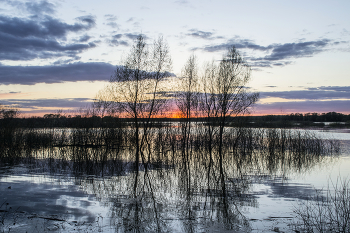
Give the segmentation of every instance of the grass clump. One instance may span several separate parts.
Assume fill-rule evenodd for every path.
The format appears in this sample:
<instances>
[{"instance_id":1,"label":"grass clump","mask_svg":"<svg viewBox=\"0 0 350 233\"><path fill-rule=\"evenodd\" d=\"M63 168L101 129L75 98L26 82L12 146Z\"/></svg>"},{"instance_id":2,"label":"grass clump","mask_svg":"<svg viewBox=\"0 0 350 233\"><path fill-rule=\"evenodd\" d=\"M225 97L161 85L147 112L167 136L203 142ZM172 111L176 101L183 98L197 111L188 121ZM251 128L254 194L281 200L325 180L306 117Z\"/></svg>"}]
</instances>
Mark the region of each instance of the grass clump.
<instances>
[{"instance_id":1,"label":"grass clump","mask_svg":"<svg viewBox=\"0 0 350 233\"><path fill-rule=\"evenodd\" d=\"M298 205L294 211L297 216L299 227L298 232L337 232L341 233L350 232L350 179L342 180L339 178L335 184L334 183L326 190L318 190L312 198Z\"/></svg>"}]
</instances>

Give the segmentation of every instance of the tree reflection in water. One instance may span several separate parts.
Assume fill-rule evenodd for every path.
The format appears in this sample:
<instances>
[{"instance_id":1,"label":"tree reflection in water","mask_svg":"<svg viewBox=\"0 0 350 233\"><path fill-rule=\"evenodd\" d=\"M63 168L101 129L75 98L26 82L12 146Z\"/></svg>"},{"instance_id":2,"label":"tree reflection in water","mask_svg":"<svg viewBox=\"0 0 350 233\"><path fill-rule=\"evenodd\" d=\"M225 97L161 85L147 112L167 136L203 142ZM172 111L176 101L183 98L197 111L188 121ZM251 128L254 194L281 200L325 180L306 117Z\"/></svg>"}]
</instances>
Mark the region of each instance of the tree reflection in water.
<instances>
[{"instance_id":1,"label":"tree reflection in water","mask_svg":"<svg viewBox=\"0 0 350 233\"><path fill-rule=\"evenodd\" d=\"M208 135L205 127L195 124L188 139L189 146L181 147L181 128L170 125L150 129L149 134L144 136L144 143L141 148L135 144L133 128L120 128L119 131L108 129L101 129L54 131L44 131L50 136L44 136L52 139L49 143L30 148L23 146L12 150L1 148L1 162L11 166L20 163L28 163L33 170L57 175L62 173L73 176L76 183L87 193L92 194L102 203L110 208L110 221L104 223L118 231L147 232L166 232L170 231L195 232L221 228L234 231L250 231L250 224L244 213L246 207L258 207L256 196L250 194L252 182L257 177L286 176L294 172L304 172L322 162L326 154L333 153L337 147L333 141L322 141L307 132L279 129L264 130L260 129L230 128L224 134L223 143L218 143L219 139ZM42 132L38 130L35 137L39 137ZM14 152L17 159L11 159ZM68 138L62 140L63 135ZM105 136L104 140L98 139Z\"/></svg>"}]
</instances>

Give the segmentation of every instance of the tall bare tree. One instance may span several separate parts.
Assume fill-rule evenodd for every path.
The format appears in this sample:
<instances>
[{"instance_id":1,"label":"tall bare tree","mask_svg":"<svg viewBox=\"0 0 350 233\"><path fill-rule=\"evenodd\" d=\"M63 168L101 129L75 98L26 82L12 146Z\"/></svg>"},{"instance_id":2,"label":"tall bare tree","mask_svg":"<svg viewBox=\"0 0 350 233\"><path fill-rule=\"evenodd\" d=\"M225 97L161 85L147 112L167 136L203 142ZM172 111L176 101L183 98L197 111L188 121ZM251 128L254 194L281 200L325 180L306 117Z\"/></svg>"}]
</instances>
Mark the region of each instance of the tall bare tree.
<instances>
[{"instance_id":1,"label":"tall bare tree","mask_svg":"<svg viewBox=\"0 0 350 233\"><path fill-rule=\"evenodd\" d=\"M182 140L184 149L188 150L189 142L190 138L191 124L191 119L198 114L197 109L198 111L198 71L197 60L195 55L191 55L187 61L182 71L181 83L180 88L181 89L178 93L176 97L176 103L181 114L184 119L181 129L182 129Z\"/></svg>"},{"instance_id":2,"label":"tall bare tree","mask_svg":"<svg viewBox=\"0 0 350 233\"><path fill-rule=\"evenodd\" d=\"M209 137L209 147L210 165L212 162L212 147L213 137L216 136L218 144L218 156L219 178L218 183L220 183L223 197L227 197L226 196L226 188L224 162L223 144L224 130L227 125L227 121L238 115L243 114L258 100L259 94L247 92L246 86L250 79L250 75L251 69L233 45L226 53L218 64L212 63L207 65L204 74L202 78L201 87L203 94L201 95L200 108L203 115L207 117L207 133Z\"/></svg>"},{"instance_id":3,"label":"tall bare tree","mask_svg":"<svg viewBox=\"0 0 350 233\"><path fill-rule=\"evenodd\" d=\"M224 129L227 124L227 121L233 117L247 112L249 107L253 105L259 98L259 93L248 93L246 86L250 80L251 69L233 45L226 53L218 64L212 63L208 65L202 78L202 88L203 94L201 98L200 104L202 112L209 120L208 124L210 136L211 137L214 131L214 126L218 125L219 153L222 154L222 148Z\"/></svg>"},{"instance_id":4,"label":"tall bare tree","mask_svg":"<svg viewBox=\"0 0 350 233\"><path fill-rule=\"evenodd\" d=\"M164 99L160 98L160 93L161 89L160 84L165 78L169 76L169 72L171 68L171 60L168 47L162 37L155 41L152 46L147 46L144 35L139 35L129 53L124 61L122 66L117 67L110 81L110 99L115 103L114 107L121 111L121 115L133 119L133 137L132 141L136 150L135 163L138 167L140 160L141 150L147 141L148 133L152 123L151 118L157 117L165 103Z\"/></svg>"}]
</instances>

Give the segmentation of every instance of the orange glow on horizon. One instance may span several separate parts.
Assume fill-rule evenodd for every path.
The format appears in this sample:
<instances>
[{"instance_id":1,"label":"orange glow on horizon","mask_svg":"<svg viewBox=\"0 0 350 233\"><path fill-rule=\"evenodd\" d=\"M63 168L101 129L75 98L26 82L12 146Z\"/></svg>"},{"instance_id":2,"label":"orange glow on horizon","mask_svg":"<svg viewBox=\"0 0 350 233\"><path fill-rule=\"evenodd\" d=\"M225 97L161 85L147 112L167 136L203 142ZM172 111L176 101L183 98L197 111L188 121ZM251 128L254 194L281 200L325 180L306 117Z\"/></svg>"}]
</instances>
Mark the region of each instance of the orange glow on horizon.
<instances>
[{"instance_id":1,"label":"orange glow on horizon","mask_svg":"<svg viewBox=\"0 0 350 233\"><path fill-rule=\"evenodd\" d=\"M246 116L253 116L276 115L288 115L292 113L299 113L303 114L308 113L313 113L313 111L281 111L280 109L266 110L262 109L258 109L254 111L252 111L248 114L243 115ZM46 114L58 114L58 112L53 110L51 112L48 108L47 110L42 109L42 110L37 112L33 111L34 112L28 111L23 111L23 109L18 109L19 111L20 117L26 117L24 118L35 117L42 117ZM171 110L173 111L164 112L161 114L152 116L152 118L172 118L176 119L185 118L184 114L181 111L177 110ZM69 116L73 117L77 115L80 115L85 116L84 112L80 112L76 109L71 109L69 110L63 110L63 111L59 113L64 116ZM120 113L115 115L116 116L120 118L130 118L132 117L127 114ZM199 114L194 116L191 118L205 117L207 117ZM350 114L350 112L348 111L344 111L342 112L337 112L347 115L345 114ZM327 113L327 111L317 111L318 114Z\"/></svg>"},{"instance_id":2,"label":"orange glow on horizon","mask_svg":"<svg viewBox=\"0 0 350 233\"><path fill-rule=\"evenodd\" d=\"M170 118L183 118L184 117L182 113L183 112L178 111L174 111L169 114L170 116Z\"/></svg>"}]
</instances>

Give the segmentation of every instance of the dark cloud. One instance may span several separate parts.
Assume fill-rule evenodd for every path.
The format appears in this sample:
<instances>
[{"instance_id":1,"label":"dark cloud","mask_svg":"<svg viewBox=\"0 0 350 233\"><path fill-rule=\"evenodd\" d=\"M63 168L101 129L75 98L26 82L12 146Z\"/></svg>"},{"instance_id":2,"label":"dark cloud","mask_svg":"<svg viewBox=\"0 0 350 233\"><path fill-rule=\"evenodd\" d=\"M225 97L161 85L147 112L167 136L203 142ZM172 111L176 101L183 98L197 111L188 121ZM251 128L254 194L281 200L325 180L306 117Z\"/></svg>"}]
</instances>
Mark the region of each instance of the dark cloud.
<instances>
[{"instance_id":1,"label":"dark cloud","mask_svg":"<svg viewBox=\"0 0 350 233\"><path fill-rule=\"evenodd\" d=\"M280 92L260 92L261 99L269 97L279 97L287 100L285 101L281 102L265 103L267 104L258 103L255 107L256 112L262 114L266 114L279 113L282 111L283 113L304 112L330 112L334 111L337 112L350 113L350 86L320 86L322 87L308 88L305 90L300 90ZM289 101L291 100L302 100L300 101Z\"/></svg>"},{"instance_id":2,"label":"dark cloud","mask_svg":"<svg viewBox=\"0 0 350 233\"><path fill-rule=\"evenodd\" d=\"M25 5L26 8L29 13L36 14L40 14L44 13L51 14L55 13L55 5L47 1L42 1L38 2L26 2Z\"/></svg>"},{"instance_id":3,"label":"dark cloud","mask_svg":"<svg viewBox=\"0 0 350 233\"><path fill-rule=\"evenodd\" d=\"M0 60L31 60L37 58L48 58L64 56L73 57L85 50L91 48L96 47L96 43L69 43L65 42L66 36L70 31L75 33L91 29L95 24L95 18L92 16L83 16L77 18L78 23L72 24L67 24L57 19L48 16L41 20L26 19L22 18L0 16Z\"/></svg>"},{"instance_id":4,"label":"dark cloud","mask_svg":"<svg viewBox=\"0 0 350 233\"><path fill-rule=\"evenodd\" d=\"M253 107L255 112L259 114L278 114L282 112L283 114L299 112L329 112L333 111L337 112L350 113L350 86L330 86L326 87L309 88L304 90L280 92L260 92L260 100L269 97L279 97L287 100L281 102L263 103L260 101ZM169 92L159 92L158 95L164 98L175 98L183 93L179 91L171 91ZM275 88L275 86L268 86L271 88ZM290 101L292 100L300 100L298 101Z\"/></svg>"},{"instance_id":5,"label":"dark cloud","mask_svg":"<svg viewBox=\"0 0 350 233\"><path fill-rule=\"evenodd\" d=\"M209 45L202 48L196 47L191 50L202 50L208 52L212 52L225 51L229 46L234 46L238 49L244 49L255 50L263 52L268 55L257 57L248 57L248 60L251 65L255 67L261 67L284 66L293 63L288 59L292 59L304 57L311 57L316 54L325 51L326 47L334 44L341 43L336 41L332 41L328 39L324 39L312 41L304 41L292 43L278 44L271 44L266 46L258 45L254 41L246 39L242 39L237 37L230 40L225 43L214 45ZM204 34L196 33L203 38L210 34Z\"/></svg>"},{"instance_id":6,"label":"dark cloud","mask_svg":"<svg viewBox=\"0 0 350 233\"><path fill-rule=\"evenodd\" d=\"M114 35L109 39L108 40L110 46L118 46L120 45L127 46L129 45L127 41L120 39L124 36L121 34L116 34Z\"/></svg>"},{"instance_id":7,"label":"dark cloud","mask_svg":"<svg viewBox=\"0 0 350 233\"><path fill-rule=\"evenodd\" d=\"M317 53L322 52L327 45L331 44L331 41L327 39L317 41L313 41L294 43L279 44L268 46L273 48L272 49L272 53L260 59L265 60L275 61L284 59L288 58L292 58L309 57Z\"/></svg>"},{"instance_id":8,"label":"dark cloud","mask_svg":"<svg viewBox=\"0 0 350 233\"><path fill-rule=\"evenodd\" d=\"M196 38L208 40L218 39L222 39L225 37L219 36L215 36L213 32L209 32L203 31L196 29L190 29L188 33L185 35L190 36Z\"/></svg>"},{"instance_id":9,"label":"dark cloud","mask_svg":"<svg viewBox=\"0 0 350 233\"><path fill-rule=\"evenodd\" d=\"M272 114L281 113L281 112L285 114L290 113L294 113L298 112L302 113L313 112L340 112L350 114L350 100L332 100L326 101L308 100L310 101L292 102L277 102L265 104L257 103L254 108L256 113L261 114Z\"/></svg>"},{"instance_id":10,"label":"dark cloud","mask_svg":"<svg viewBox=\"0 0 350 233\"><path fill-rule=\"evenodd\" d=\"M157 92L157 97L171 99L175 100L175 98L180 97L185 97L187 94L187 92L183 91L160 91L162 92ZM242 96L235 96L231 98L239 99L243 101L247 99ZM203 98L203 99L206 98L205 93L201 92L198 93L198 97ZM220 98L220 94L211 94L209 95L213 95L219 98ZM247 91L246 93L249 94L255 94L255 93ZM244 89L250 89L248 87ZM150 94L152 93L148 93L146 94Z\"/></svg>"},{"instance_id":11,"label":"dark cloud","mask_svg":"<svg viewBox=\"0 0 350 233\"><path fill-rule=\"evenodd\" d=\"M350 86L320 86L322 87L317 87L316 90L334 91L341 92L346 92L350 93ZM309 90L312 90L312 88L309 88Z\"/></svg>"},{"instance_id":12,"label":"dark cloud","mask_svg":"<svg viewBox=\"0 0 350 233\"><path fill-rule=\"evenodd\" d=\"M78 25L76 24L73 26L78 27L78 30L85 29L89 29L95 26L96 25L95 21L96 21L95 17L91 15L86 15L88 16L82 16L75 18L78 20L84 23L87 23L84 25Z\"/></svg>"},{"instance_id":13,"label":"dark cloud","mask_svg":"<svg viewBox=\"0 0 350 233\"><path fill-rule=\"evenodd\" d=\"M195 29L191 29L189 30L190 32L186 34L186 35L198 38L207 39L212 39L213 34L212 32L208 32L202 31Z\"/></svg>"},{"instance_id":14,"label":"dark cloud","mask_svg":"<svg viewBox=\"0 0 350 233\"><path fill-rule=\"evenodd\" d=\"M53 14L56 12L55 7L55 5L47 1L43 0L39 2L33 1L24 2L13 0L3 0L2 2L6 3L16 8L34 15L40 15L45 13L49 14Z\"/></svg>"},{"instance_id":15,"label":"dark cloud","mask_svg":"<svg viewBox=\"0 0 350 233\"><path fill-rule=\"evenodd\" d=\"M54 108L58 109L63 108L78 108L85 107L92 102L92 99L88 98L75 98L53 99L46 99L42 98L44 99L33 99L35 100L27 99L11 99L1 100L3 105L12 106L16 106L16 108L31 110L46 108Z\"/></svg>"},{"instance_id":16,"label":"dark cloud","mask_svg":"<svg viewBox=\"0 0 350 233\"><path fill-rule=\"evenodd\" d=\"M78 54L85 50L96 47L96 43L90 43L84 44L80 43L64 44L60 43L55 40L49 40L37 38L24 38L24 39L7 35L0 32L0 60L31 60L37 58L47 59L52 58L64 56L74 57Z\"/></svg>"},{"instance_id":17,"label":"dark cloud","mask_svg":"<svg viewBox=\"0 0 350 233\"><path fill-rule=\"evenodd\" d=\"M60 65L44 66L0 66L0 84L6 84L4 85L12 84L33 85L37 83L58 83L65 82L88 81L108 81L110 77L115 69L115 66L107 63L75 63L71 64Z\"/></svg>"},{"instance_id":18,"label":"dark cloud","mask_svg":"<svg viewBox=\"0 0 350 233\"><path fill-rule=\"evenodd\" d=\"M252 40L244 39L238 37L236 38L228 40L226 43L223 43L215 45L209 45L202 48L196 47L198 48L193 48L193 50L203 50L207 52L217 52L226 51L227 49L228 48L234 45L237 49L250 49L254 50L267 51L272 49L273 48L272 45L266 46L262 46L255 44Z\"/></svg>"},{"instance_id":19,"label":"dark cloud","mask_svg":"<svg viewBox=\"0 0 350 233\"><path fill-rule=\"evenodd\" d=\"M91 37L88 35L86 34L84 35L79 38L79 42L88 42L86 41L90 40Z\"/></svg>"},{"instance_id":20,"label":"dark cloud","mask_svg":"<svg viewBox=\"0 0 350 233\"><path fill-rule=\"evenodd\" d=\"M134 40L138 38L140 34L126 33L122 34L115 34L110 37L107 41L108 42L110 46L117 46L121 45L124 46L128 46L129 44L130 43L126 40ZM143 37L147 39L147 37L145 36ZM124 38L126 39L121 39Z\"/></svg>"},{"instance_id":21,"label":"dark cloud","mask_svg":"<svg viewBox=\"0 0 350 233\"><path fill-rule=\"evenodd\" d=\"M123 34L116 34L112 36L112 38L117 39L118 39L122 38Z\"/></svg>"},{"instance_id":22,"label":"dark cloud","mask_svg":"<svg viewBox=\"0 0 350 233\"><path fill-rule=\"evenodd\" d=\"M118 24L115 22L107 22L106 24L111 27L114 28L119 28L119 24Z\"/></svg>"},{"instance_id":23,"label":"dark cloud","mask_svg":"<svg viewBox=\"0 0 350 233\"><path fill-rule=\"evenodd\" d=\"M115 22L118 18L114 15L110 14L106 14L105 17L107 22L106 25L111 26L113 28L119 28L119 25Z\"/></svg>"},{"instance_id":24,"label":"dark cloud","mask_svg":"<svg viewBox=\"0 0 350 233\"><path fill-rule=\"evenodd\" d=\"M329 87L325 87L309 88L306 90L296 90L292 91L276 92L261 92L260 94L261 98L273 97L277 97L287 99L294 99L309 100L340 99L349 99L350 101L350 86L345 86L341 87L335 86L331 86Z\"/></svg>"},{"instance_id":25,"label":"dark cloud","mask_svg":"<svg viewBox=\"0 0 350 233\"><path fill-rule=\"evenodd\" d=\"M146 80L159 79L166 80L167 78L177 76L174 74L166 71L164 72L151 72L144 70L131 69L124 66L116 66L116 68L113 76L111 79L112 82L124 82L135 81L137 77L139 81L140 80ZM137 76L134 76L135 72L137 73ZM151 93L146 93L149 94Z\"/></svg>"},{"instance_id":26,"label":"dark cloud","mask_svg":"<svg viewBox=\"0 0 350 233\"><path fill-rule=\"evenodd\" d=\"M138 38L140 35L140 34L126 33L123 35L130 39L134 40ZM144 38L147 39L147 36L143 35Z\"/></svg>"},{"instance_id":27,"label":"dark cloud","mask_svg":"<svg viewBox=\"0 0 350 233\"><path fill-rule=\"evenodd\" d=\"M82 16L75 19L79 22L71 25L61 21L57 19L47 16L44 19L40 20L27 19L23 18L0 16L0 30L2 34L12 35L11 36L23 38L27 37L42 38L63 38L70 32L77 32L90 29L95 26L95 18L92 16Z\"/></svg>"}]
</instances>

